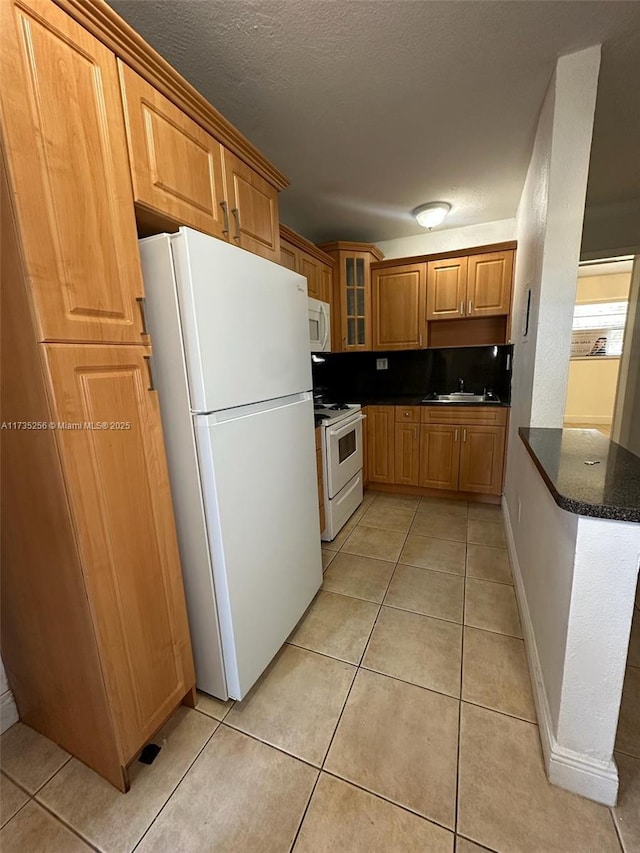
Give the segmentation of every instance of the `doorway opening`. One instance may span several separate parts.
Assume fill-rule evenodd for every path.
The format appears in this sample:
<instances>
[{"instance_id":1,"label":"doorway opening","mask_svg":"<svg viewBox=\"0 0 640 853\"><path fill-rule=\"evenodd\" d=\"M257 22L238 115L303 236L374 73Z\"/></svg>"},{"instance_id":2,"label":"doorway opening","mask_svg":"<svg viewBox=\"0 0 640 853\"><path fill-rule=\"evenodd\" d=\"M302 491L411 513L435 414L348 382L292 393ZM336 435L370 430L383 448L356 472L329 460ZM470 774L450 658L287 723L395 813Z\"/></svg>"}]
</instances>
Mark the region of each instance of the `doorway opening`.
<instances>
[{"instance_id":1,"label":"doorway opening","mask_svg":"<svg viewBox=\"0 0 640 853\"><path fill-rule=\"evenodd\" d=\"M573 323L570 364L563 426L571 428L596 429L611 438L620 369L622 358L634 260L633 256L585 261L579 265Z\"/></svg>"}]
</instances>

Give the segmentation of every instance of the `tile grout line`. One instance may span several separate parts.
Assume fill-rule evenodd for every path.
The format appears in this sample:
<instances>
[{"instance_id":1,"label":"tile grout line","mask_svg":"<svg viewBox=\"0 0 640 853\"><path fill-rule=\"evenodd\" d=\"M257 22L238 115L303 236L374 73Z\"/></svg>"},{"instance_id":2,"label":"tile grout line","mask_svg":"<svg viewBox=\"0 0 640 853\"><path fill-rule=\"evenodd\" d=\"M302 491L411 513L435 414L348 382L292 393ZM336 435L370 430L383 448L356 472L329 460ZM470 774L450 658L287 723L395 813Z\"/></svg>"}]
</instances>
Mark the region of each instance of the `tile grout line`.
<instances>
[{"instance_id":1,"label":"tile grout line","mask_svg":"<svg viewBox=\"0 0 640 853\"><path fill-rule=\"evenodd\" d=\"M620 848L620 853L626 853L624 842L615 818L614 811L615 807L609 807L609 811L611 820L613 825L615 834Z\"/></svg>"},{"instance_id":2,"label":"tile grout line","mask_svg":"<svg viewBox=\"0 0 640 853\"><path fill-rule=\"evenodd\" d=\"M219 723L189 764L187 768L160 807L150 823L138 840L131 849L131 853L137 849L175 793L202 753L215 735L223 725L223 722L217 721Z\"/></svg>"},{"instance_id":3,"label":"tile grout line","mask_svg":"<svg viewBox=\"0 0 640 853\"><path fill-rule=\"evenodd\" d=\"M71 832L76 837L79 839L92 850L97 851L97 853L101 853L100 848L83 835L80 831L64 820L61 816L56 813L46 804L38 800L34 800L34 802L55 820Z\"/></svg>"},{"instance_id":4,"label":"tile grout line","mask_svg":"<svg viewBox=\"0 0 640 853\"><path fill-rule=\"evenodd\" d=\"M436 826L448 832L455 838L455 830L438 821L412 809L409 807L387 797L379 793L366 788L361 784L345 777L339 775L337 772L323 769L322 772L363 792L370 795L407 813L417 817L429 824Z\"/></svg>"},{"instance_id":5,"label":"tile grout line","mask_svg":"<svg viewBox=\"0 0 640 853\"><path fill-rule=\"evenodd\" d=\"M460 778L461 738L461 723L462 713L463 691L464 649L465 628L466 616L466 608L468 565L468 542L465 542L465 556L464 569L463 592L462 630L461 637L460 670L460 687L458 709L457 742L456 769L454 813L454 832L457 836L459 814ZM466 525L467 537L469 528L468 505L467 506L467 521ZM457 841L454 835L454 843L457 850Z\"/></svg>"},{"instance_id":6,"label":"tile grout line","mask_svg":"<svg viewBox=\"0 0 640 853\"><path fill-rule=\"evenodd\" d=\"M343 715L348 702L359 671L364 668L361 665L378 620L382 607L383 602L398 564L397 560L390 576L381 602L377 604L378 609L361 654L358 661L355 665L355 672L336 722L333 732L321 763L317 778L301 818L298 828L289 851L293 851L296 844L318 783L323 772L325 772L325 764L338 730ZM362 519L354 526L353 530L357 529ZM370 507L375 501L375 497L370 503ZM406 542L407 532L404 542ZM353 596L343 596L354 598Z\"/></svg>"}]
</instances>

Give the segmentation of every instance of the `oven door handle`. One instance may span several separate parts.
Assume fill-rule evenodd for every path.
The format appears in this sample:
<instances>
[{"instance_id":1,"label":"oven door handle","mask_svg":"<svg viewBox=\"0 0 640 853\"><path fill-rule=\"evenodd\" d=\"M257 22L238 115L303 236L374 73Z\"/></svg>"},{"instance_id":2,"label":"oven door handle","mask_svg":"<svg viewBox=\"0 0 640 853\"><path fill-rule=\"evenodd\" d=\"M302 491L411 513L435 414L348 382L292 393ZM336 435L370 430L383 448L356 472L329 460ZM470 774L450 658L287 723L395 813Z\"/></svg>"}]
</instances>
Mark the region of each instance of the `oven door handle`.
<instances>
[{"instance_id":1,"label":"oven door handle","mask_svg":"<svg viewBox=\"0 0 640 853\"><path fill-rule=\"evenodd\" d=\"M338 429L331 429L327 430L328 435L333 437L342 435L349 431L356 425L366 419L367 415L359 415L358 417L350 420L345 424L341 425Z\"/></svg>"}]
</instances>

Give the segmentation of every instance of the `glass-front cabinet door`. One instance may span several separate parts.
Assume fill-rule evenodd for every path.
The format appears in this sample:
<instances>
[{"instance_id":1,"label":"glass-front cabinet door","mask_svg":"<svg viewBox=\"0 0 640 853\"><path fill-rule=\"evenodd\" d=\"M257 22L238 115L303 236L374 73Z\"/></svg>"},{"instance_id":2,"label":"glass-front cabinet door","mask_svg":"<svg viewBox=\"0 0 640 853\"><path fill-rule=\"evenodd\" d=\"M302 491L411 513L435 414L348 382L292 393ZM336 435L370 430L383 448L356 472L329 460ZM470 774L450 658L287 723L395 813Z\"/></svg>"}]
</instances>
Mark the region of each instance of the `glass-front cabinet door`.
<instances>
[{"instance_id":1,"label":"glass-front cabinet door","mask_svg":"<svg viewBox=\"0 0 640 853\"><path fill-rule=\"evenodd\" d=\"M323 244L319 247L335 260L334 274L334 300L332 304L332 342L334 351L367 351L372 349L371 282L371 264L384 258L376 245L364 243L339 242Z\"/></svg>"},{"instance_id":2,"label":"glass-front cabinet door","mask_svg":"<svg viewBox=\"0 0 640 853\"><path fill-rule=\"evenodd\" d=\"M363 348L367 346L367 326L368 312L366 308L368 301L365 272L365 259L361 257L345 257L346 327L346 338L343 345L347 349L358 347Z\"/></svg>"}]
</instances>

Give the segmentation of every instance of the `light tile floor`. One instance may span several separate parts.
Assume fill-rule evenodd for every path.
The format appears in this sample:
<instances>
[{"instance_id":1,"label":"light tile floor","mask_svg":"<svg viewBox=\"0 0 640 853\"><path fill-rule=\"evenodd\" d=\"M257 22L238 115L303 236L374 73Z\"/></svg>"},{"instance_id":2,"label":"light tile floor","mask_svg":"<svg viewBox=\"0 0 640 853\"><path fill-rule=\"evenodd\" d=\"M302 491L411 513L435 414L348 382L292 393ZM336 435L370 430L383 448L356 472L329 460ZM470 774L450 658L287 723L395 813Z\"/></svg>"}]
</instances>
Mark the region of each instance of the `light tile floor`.
<instances>
[{"instance_id":1,"label":"light tile floor","mask_svg":"<svg viewBox=\"0 0 640 853\"><path fill-rule=\"evenodd\" d=\"M180 708L156 739L163 748L152 766L133 765L131 791L124 796L55 745L18 722L0 740L2 826L0 844L3 853L70 853L93 850L117 853L191 853L213 851L224 853L412 853L616 853L640 851L640 609L636 613L616 753L621 779L619 806L613 811L550 785L545 778L523 640L499 509L486 505L372 492L336 540L323 546L324 587L265 674L243 703L223 702L201 695L196 709Z\"/></svg>"}]
</instances>

